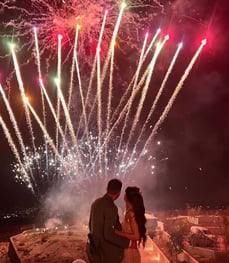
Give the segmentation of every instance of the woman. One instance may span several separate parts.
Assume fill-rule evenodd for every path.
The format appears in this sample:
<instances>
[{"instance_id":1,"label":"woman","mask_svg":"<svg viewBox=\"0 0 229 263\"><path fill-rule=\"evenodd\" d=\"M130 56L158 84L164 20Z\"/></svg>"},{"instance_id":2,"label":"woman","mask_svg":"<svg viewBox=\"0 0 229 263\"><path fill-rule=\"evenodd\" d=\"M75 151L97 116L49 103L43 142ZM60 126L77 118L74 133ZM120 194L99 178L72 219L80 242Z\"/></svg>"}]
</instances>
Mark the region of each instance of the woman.
<instances>
[{"instance_id":1,"label":"woman","mask_svg":"<svg viewBox=\"0 0 229 263\"><path fill-rule=\"evenodd\" d=\"M145 213L145 209L144 205L143 198L138 187L127 187L125 191L124 199L126 206L126 212L124 220L122 224L122 231L115 229L116 234L127 238L131 240L129 248L125 249L123 258L122 263L140 263L141 261L140 253L138 249L141 242L145 245L146 237L146 228L145 226L146 222Z\"/></svg>"}]
</instances>

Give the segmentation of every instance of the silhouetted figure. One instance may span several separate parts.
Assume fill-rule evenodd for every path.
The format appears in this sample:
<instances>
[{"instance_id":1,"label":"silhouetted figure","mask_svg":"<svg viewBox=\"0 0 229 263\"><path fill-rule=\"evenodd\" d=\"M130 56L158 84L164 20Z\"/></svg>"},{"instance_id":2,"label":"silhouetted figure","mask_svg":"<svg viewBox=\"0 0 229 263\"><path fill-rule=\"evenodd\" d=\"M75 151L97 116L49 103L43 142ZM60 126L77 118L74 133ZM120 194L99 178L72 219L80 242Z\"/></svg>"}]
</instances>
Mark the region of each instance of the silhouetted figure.
<instances>
[{"instance_id":1,"label":"silhouetted figure","mask_svg":"<svg viewBox=\"0 0 229 263\"><path fill-rule=\"evenodd\" d=\"M125 249L123 258L122 263L141 263L141 257L138 248L141 242L145 245L146 237L146 226L145 209L144 205L143 198L138 187L127 187L125 191L124 199L126 206L126 212L124 220L122 223L122 231L118 230L115 230L115 233L120 236L128 238L131 242L129 248Z\"/></svg>"},{"instance_id":2,"label":"silhouetted figure","mask_svg":"<svg viewBox=\"0 0 229 263\"><path fill-rule=\"evenodd\" d=\"M89 228L90 232L88 235L87 251L88 257L91 263L120 263L123 257L123 252L124 248L128 248L130 242L127 238L119 236L114 233L114 229L118 229L121 230L121 225L119 221L118 211L117 206L113 203L120 195L121 190L122 186L122 182L117 179L113 179L108 182L107 189L107 193L103 197L99 198L92 203L91 207L89 223Z\"/></svg>"}]
</instances>

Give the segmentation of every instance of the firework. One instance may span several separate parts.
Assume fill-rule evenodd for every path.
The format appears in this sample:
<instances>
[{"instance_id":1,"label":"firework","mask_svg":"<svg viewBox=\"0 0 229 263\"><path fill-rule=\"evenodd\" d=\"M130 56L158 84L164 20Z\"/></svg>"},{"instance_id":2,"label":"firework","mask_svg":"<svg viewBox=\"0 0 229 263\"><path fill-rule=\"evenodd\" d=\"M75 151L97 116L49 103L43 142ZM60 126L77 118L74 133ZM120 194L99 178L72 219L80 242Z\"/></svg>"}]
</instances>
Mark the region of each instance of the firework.
<instances>
[{"instance_id":1,"label":"firework","mask_svg":"<svg viewBox=\"0 0 229 263\"><path fill-rule=\"evenodd\" d=\"M45 191L51 186L64 180L75 181L79 184L85 180L93 182L116 175L123 179L132 172L141 159L145 158L150 163L153 159L148 147L152 142L153 137L166 117L206 41L204 40L192 59L176 88L165 109L141 148L137 150L137 146L141 137L149 128L149 121L173 68L181 46L177 50L173 58L149 113L144 125L142 126L140 120L156 64L169 39L167 34L155 47L154 42L159 36L161 30L157 31L147 47L147 40L151 37L147 32L135 49L136 55L136 67L133 71L126 90L120 88L120 80L117 59L121 56L115 56L117 52L115 42L122 49L121 45L128 37L129 27L127 27L123 37L124 27L131 21L136 19L141 20L133 11L135 6L130 6L128 12L123 4L110 1L111 7L108 12L100 1L55 1L51 4L43 0L39 1L33 0L27 10L20 6L13 6L7 1L0 3L0 7L20 13L19 19L6 23L7 27L15 27L17 38L26 39L33 31L32 38L17 48L11 45L11 53L13 60L17 83L21 95L32 145L32 147L27 147L16 124L16 119L2 89L1 91L21 147L20 153L1 115L0 122L17 162L14 167L14 171L18 180L24 183L37 195ZM41 107L37 109L27 99L17 56L26 47L35 50L34 54L38 72L39 84L41 91L37 101L41 103ZM56 63L55 67L56 77L54 83L49 83L42 68L42 62L46 59L48 66L51 60ZM42 133L42 140L36 144L32 120L37 123ZM96 50L93 57L86 55L87 47L89 39L96 44ZM129 39L123 46L133 48L136 42ZM85 63L91 67L90 73L83 67ZM140 1L135 4L140 9ZM32 55L26 62L32 61ZM149 165L154 171L155 165ZM52 67L47 66L46 71ZM52 92L55 98L51 97ZM33 10L31 14L28 10Z\"/></svg>"},{"instance_id":2,"label":"firework","mask_svg":"<svg viewBox=\"0 0 229 263\"><path fill-rule=\"evenodd\" d=\"M32 50L34 46L33 40L31 37L34 26L39 36L40 57L45 56L49 58L47 61L47 67L52 59L56 59L58 46L58 36L62 35L63 63L68 63L70 57L72 57L72 52L74 48L74 40L76 24L80 27L81 32L78 43L78 56L84 59L84 63L91 63L94 56L98 41L99 34L104 14L106 10L109 15L106 24L103 36L103 44L101 48L105 53L108 49L109 45L120 9L125 8L125 17L123 17L120 29L121 33L115 40L121 44L127 43L128 47L133 47L140 48L137 44L140 39L142 29L146 28L153 18L153 15L158 13L163 12L163 7L156 0L150 5L142 3L142 1L129 2L127 7L120 1L106 0L108 1L92 0L73 0L65 1L55 0L51 1L41 0L34 0L28 1L26 5L20 1L9 1L5 0L0 2L0 12L4 12L3 26L6 33L3 37L18 40L24 40L24 44L20 46L21 51L28 50ZM142 15L149 12L148 23ZM132 41L132 36L139 38ZM139 27L140 23L143 26Z\"/></svg>"}]
</instances>

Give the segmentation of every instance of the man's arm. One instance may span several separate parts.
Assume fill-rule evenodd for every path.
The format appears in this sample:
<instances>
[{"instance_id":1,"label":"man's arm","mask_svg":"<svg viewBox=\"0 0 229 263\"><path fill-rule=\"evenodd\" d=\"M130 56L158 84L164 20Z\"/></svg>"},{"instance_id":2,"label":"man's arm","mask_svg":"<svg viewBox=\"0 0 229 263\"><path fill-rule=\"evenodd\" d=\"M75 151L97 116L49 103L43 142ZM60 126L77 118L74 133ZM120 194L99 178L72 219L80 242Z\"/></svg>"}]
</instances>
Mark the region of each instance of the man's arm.
<instances>
[{"instance_id":1,"label":"man's arm","mask_svg":"<svg viewBox=\"0 0 229 263\"><path fill-rule=\"evenodd\" d=\"M115 232L117 235L125 237L131 240L139 240L140 236L138 226L137 224L133 213L131 213L129 217L130 226L132 231L131 233L124 232L117 229L115 229Z\"/></svg>"},{"instance_id":2,"label":"man's arm","mask_svg":"<svg viewBox=\"0 0 229 263\"><path fill-rule=\"evenodd\" d=\"M114 229L116 225L118 217L117 210L115 207L113 208L108 210L105 216L104 217L104 239L109 242L121 248L125 248L129 247L129 244L130 240L124 237L119 236L114 233Z\"/></svg>"}]
</instances>

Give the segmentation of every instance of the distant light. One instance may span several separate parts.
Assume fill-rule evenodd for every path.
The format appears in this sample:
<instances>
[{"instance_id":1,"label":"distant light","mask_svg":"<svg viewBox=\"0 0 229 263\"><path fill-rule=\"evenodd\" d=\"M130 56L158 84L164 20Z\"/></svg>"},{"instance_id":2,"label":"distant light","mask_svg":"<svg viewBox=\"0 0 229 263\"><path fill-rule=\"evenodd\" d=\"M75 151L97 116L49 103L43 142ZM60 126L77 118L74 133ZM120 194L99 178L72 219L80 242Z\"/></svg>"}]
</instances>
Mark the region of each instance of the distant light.
<instances>
[{"instance_id":1,"label":"distant light","mask_svg":"<svg viewBox=\"0 0 229 263\"><path fill-rule=\"evenodd\" d=\"M15 48L15 44L13 43L9 43L10 48L13 50Z\"/></svg>"},{"instance_id":2,"label":"distant light","mask_svg":"<svg viewBox=\"0 0 229 263\"><path fill-rule=\"evenodd\" d=\"M157 145L160 145L162 143L159 141L157 141Z\"/></svg>"},{"instance_id":3,"label":"distant light","mask_svg":"<svg viewBox=\"0 0 229 263\"><path fill-rule=\"evenodd\" d=\"M117 43L116 40L115 40L112 42L114 47L115 45L116 47ZM101 53L101 49L100 47L100 51Z\"/></svg>"},{"instance_id":4,"label":"distant light","mask_svg":"<svg viewBox=\"0 0 229 263\"><path fill-rule=\"evenodd\" d=\"M156 48L159 48L161 44L161 42L157 42L156 44Z\"/></svg>"},{"instance_id":5,"label":"distant light","mask_svg":"<svg viewBox=\"0 0 229 263\"><path fill-rule=\"evenodd\" d=\"M203 39L201 42L202 45L206 45L207 41L207 39Z\"/></svg>"},{"instance_id":6,"label":"distant light","mask_svg":"<svg viewBox=\"0 0 229 263\"><path fill-rule=\"evenodd\" d=\"M61 40L62 40L63 36L60 34L58 34L58 39Z\"/></svg>"},{"instance_id":7,"label":"distant light","mask_svg":"<svg viewBox=\"0 0 229 263\"><path fill-rule=\"evenodd\" d=\"M59 84L59 80L56 76L54 79L55 84L58 85Z\"/></svg>"},{"instance_id":8,"label":"distant light","mask_svg":"<svg viewBox=\"0 0 229 263\"><path fill-rule=\"evenodd\" d=\"M24 99L26 103L29 103L29 97L27 96L25 96Z\"/></svg>"},{"instance_id":9,"label":"distant light","mask_svg":"<svg viewBox=\"0 0 229 263\"><path fill-rule=\"evenodd\" d=\"M167 40L169 39L169 35L167 34L164 39Z\"/></svg>"},{"instance_id":10,"label":"distant light","mask_svg":"<svg viewBox=\"0 0 229 263\"><path fill-rule=\"evenodd\" d=\"M101 53L99 52L101 52L101 47L99 46L97 46L97 52ZM114 40L113 45L115 45L115 41Z\"/></svg>"},{"instance_id":11,"label":"distant light","mask_svg":"<svg viewBox=\"0 0 229 263\"><path fill-rule=\"evenodd\" d=\"M127 6L125 2L123 2L121 6L123 8L125 8Z\"/></svg>"},{"instance_id":12,"label":"distant light","mask_svg":"<svg viewBox=\"0 0 229 263\"><path fill-rule=\"evenodd\" d=\"M78 23L77 25L77 29L78 31L81 27Z\"/></svg>"}]
</instances>

